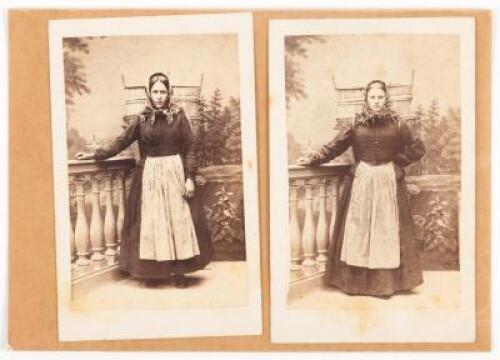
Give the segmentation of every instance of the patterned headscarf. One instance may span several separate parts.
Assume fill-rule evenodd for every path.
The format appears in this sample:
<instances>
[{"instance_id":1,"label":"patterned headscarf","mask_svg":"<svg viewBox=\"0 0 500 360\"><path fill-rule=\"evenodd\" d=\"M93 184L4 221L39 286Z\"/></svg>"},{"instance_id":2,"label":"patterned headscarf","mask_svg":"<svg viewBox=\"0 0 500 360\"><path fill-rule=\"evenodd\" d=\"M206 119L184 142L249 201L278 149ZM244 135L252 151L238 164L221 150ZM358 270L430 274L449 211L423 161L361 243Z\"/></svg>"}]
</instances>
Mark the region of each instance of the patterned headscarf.
<instances>
[{"instance_id":1,"label":"patterned headscarf","mask_svg":"<svg viewBox=\"0 0 500 360\"><path fill-rule=\"evenodd\" d=\"M398 120L398 114L392 110L390 97L387 90L385 82L378 80L373 80L366 86L365 91L365 99L362 110L361 112L355 115L355 124L359 124L365 126L374 126L386 124L388 122L393 122ZM374 88L379 88L383 90L386 94L386 98L385 102L383 106L379 111L375 111L370 108L367 100L368 92Z\"/></svg>"},{"instance_id":2,"label":"patterned headscarf","mask_svg":"<svg viewBox=\"0 0 500 360\"><path fill-rule=\"evenodd\" d=\"M157 119L165 119L169 125L173 119L172 113L173 107L171 103L171 88L169 78L164 73L159 72L151 75L148 80L146 87L146 96L147 94L146 108L142 115L149 116L151 120L151 124L154 124ZM165 87L167 91L167 97L164 104L161 108L156 108L153 101L151 97L150 91L154 84L158 81L162 83Z\"/></svg>"}]
</instances>

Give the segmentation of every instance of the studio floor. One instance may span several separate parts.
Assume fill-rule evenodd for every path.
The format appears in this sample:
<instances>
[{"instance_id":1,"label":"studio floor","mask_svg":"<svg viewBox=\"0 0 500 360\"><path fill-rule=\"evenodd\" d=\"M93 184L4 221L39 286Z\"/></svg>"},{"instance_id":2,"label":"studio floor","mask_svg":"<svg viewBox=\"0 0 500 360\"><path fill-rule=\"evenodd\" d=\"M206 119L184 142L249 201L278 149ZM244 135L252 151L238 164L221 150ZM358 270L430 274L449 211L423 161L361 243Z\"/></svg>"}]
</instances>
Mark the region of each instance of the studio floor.
<instances>
[{"instance_id":1,"label":"studio floor","mask_svg":"<svg viewBox=\"0 0 500 360\"><path fill-rule=\"evenodd\" d=\"M404 309L455 308L460 307L460 273L457 271L428 271L424 273L424 283L411 292L395 295L388 299L379 298L368 296L355 296L347 295L333 288L326 288L321 283L321 279L318 279L314 285L304 286L298 291L291 292L287 308L296 310L307 309L389 309L387 310Z\"/></svg>"},{"instance_id":2,"label":"studio floor","mask_svg":"<svg viewBox=\"0 0 500 360\"><path fill-rule=\"evenodd\" d=\"M154 287L146 287L143 281L127 277L121 277L99 283L80 292L74 298L72 304L73 310L95 310L108 309L119 310L126 309L130 310L137 309L172 309L195 308L237 307L246 305L247 296L246 263L242 261L219 261L211 263L204 269L188 275L188 287L184 289L179 289L175 287L172 279L166 280Z\"/></svg>"}]
</instances>

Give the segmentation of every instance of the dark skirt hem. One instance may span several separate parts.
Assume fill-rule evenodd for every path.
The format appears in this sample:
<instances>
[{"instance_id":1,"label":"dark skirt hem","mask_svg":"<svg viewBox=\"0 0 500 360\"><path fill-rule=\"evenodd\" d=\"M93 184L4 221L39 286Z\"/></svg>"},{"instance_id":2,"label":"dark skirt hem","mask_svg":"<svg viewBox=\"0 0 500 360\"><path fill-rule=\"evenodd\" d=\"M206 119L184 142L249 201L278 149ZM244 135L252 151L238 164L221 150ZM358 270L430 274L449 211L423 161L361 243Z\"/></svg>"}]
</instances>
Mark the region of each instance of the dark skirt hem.
<instances>
[{"instance_id":1,"label":"dark skirt hem","mask_svg":"<svg viewBox=\"0 0 500 360\"><path fill-rule=\"evenodd\" d=\"M389 297L398 293L410 291L423 284L423 278L420 278L410 282L399 284L395 286L385 289L369 289L365 288L361 289L354 289L349 285L337 282L333 279L329 281L325 279L324 285L330 288L334 288L348 295L358 296L362 296L364 295L368 296L381 297Z\"/></svg>"},{"instance_id":2,"label":"dark skirt hem","mask_svg":"<svg viewBox=\"0 0 500 360\"><path fill-rule=\"evenodd\" d=\"M348 176L346 180L344 190L340 197L339 209L337 213L334 232L329 246L328 259L325 274L325 286L334 287L347 294L354 295L363 295L384 297L391 296L398 292L411 290L423 283L422 269L420 262L419 245L414 236L414 228L404 178L397 180L397 195L400 229L400 266L395 269L370 269L348 265L340 260L347 213L352 190L353 176Z\"/></svg>"},{"instance_id":3,"label":"dark skirt hem","mask_svg":"<svg viewBox=\"0 0 500 360\"><path fill-rule=\"evenodd\" d=\"M119 268L122 272L126 273L133 278L140 279L164 279L174 275L180 275L189 274L203 269L207 266L210 261L208 259L204 262L198 263L194 263L190 265L184 266L179 265L179 261L168 261L158 262L157 266L162 266L161 270L141 272L141 271L137 269L132 269L124 264L119 263ZM187 260L179 260L181 262ZM187 259L188 261L193 259Z\"/></svg>"},{"instance_id":4,"label":"dark skirt hem","mask_svg":"<svg viewBox=\"0 0 500 360\"><path fill-rule=\"evenodd\" d=\"M131 277L139 279L166 279L172 275L181 274L188 274L205 268L212 258L213 250L210 233L206 222L206 218L203 208L204 199L206 195L203 187L198 187L193 198L188 201L199 245L200 254L188 259L165 261L145 260L139 259L139 240L140 236L142 181L143 166L137 166L132 180L129 195L122 233L122 240L120 246L119 269L124 272L128 273Z\"/></svg>"}]
</instances>

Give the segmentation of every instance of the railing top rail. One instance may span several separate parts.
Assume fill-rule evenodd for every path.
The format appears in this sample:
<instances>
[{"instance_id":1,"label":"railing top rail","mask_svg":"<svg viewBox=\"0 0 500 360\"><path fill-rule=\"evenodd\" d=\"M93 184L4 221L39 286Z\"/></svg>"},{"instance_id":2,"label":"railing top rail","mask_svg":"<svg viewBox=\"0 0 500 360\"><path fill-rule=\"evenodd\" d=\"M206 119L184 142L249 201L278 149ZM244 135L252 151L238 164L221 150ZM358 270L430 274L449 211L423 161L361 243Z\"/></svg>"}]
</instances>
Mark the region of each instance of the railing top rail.
<instances>
[{"instance_id":1,"label":"railing top rail","mask_svg":"<svg viewBox=\"0 0 500 360\"><path fill-rule=\"evenodd\" d=\"M460 191L461 182L460 175L450 174L443 174L441 175L427 175L407 176L405 181L409 184L414 184L420 187L421 191Z\"/></svg>"},{"instance_id":2,"label":"railing top rail","mask_svg":"<svg viewBox=\"0 0 500 360\"><path fill-rule=\"evenodd\" d=\"M231 165L227 164L225 165L212 165L203 167L199 167L198 174L204 177L209 181L214 182L237 181L242 181L242 165Z\"/></svg>"},{"instance_id":3,"label":"railing top rail","mask_svg":"<svg viewBox=\"0 0 500 360\"><path fill-rule=\"evenodd\" d=\"M342 176L348 173L350 169L351 165L346 163L342 163L338 164L325 164L318 166L308 166L308 167L297 165L288 165L289 177L291 179L302 179L319 177L330 176Z\"/></svg>"},{"instance_id":4,"label":"railing top rail","mask_svg":"<svg viewBox=\"0 0 500 360\"><path fill-rule=\"evenodd\" d=\"M115 157L103 161L89 160L72 160L68 161L68 169L69 175L81 175L94 173L98 172L118 170L126 170L134 168L136 164L135 159L130 157ZM212 165L198 168L198 174L205 178L206 180L211 182L242 181L242 169L241 165Z\"/></svg>"},{"instance_id":5,"label":"railing top rail","mask_svg":"<svg viewBox=\"0 0 500 360\"><path fill-rule=\"evenodd\" d=\"M330 177L347 175L351 165L343 163L345 164L326 164L318 166L310 166L288 165L289 180L310 179L321 177ZM460 175L452 174L445 174L441 175L428 175L406 176L406 182L409 184L414 184L419 186L422 191L459 191L461 183Z\"/></svg>"},{"instance_id":6,"label":"railing top rail","mask_svg":"<svg viewBox=\"0 0 500 360\"><path fill-rule=\"evenodd\" d=\"M128 157L121 158L112 158L105 160L100 161L92 160L72 160L68 161L68 170L70 175L90 173L113 170L119 170L130 169L135 167L135 159Z\"/></svg>"}]
</instances>

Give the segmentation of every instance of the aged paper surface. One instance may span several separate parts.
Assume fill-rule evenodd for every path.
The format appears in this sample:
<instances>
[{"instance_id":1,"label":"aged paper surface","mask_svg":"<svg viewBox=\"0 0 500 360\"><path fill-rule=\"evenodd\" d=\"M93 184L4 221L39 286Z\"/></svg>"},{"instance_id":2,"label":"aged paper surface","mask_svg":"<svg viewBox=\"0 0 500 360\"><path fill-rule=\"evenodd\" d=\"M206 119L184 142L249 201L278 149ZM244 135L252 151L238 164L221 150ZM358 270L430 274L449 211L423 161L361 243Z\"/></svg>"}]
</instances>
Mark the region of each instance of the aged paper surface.
<instances>
[{"instance_id":1,"label":"aged paper surface","mask_svg":"<svg viewBox=\"0 0 500 360\"><path fill-rule=\"evenodd\" d=\"M345 19L277 20L270 23L270 132L272 341L276 343L317 342L473 342L475 338L475 175L475 85L474 18L400 18L396 19ZM340 170L353 161L351 154L326 167L309 170L295 166L299 156L328 142L349 123L363 102L364 85L375 79L385 81L391 98L391 105L409 124L413 120L415 132L426 140L427 153L420 165L407 179L413 212L420 210L421 215L413 215L414 223L422 223L421 258L423 269L423 283L408 292L385 296L369 296L361 290L353 296L324 285L325 263L331 261L333 246L320 243L320 237L333 235L335 211L342 212L344 184ZM456 147L457 154L449 163L443 164L444 151L433 148L432 143L448 135ZM454 253L456 259L445 264L443 258ZM346 284L347 288L360 289L366 285ZM452 224L450 215L457 212L456 222ZM433 251L437 254L438 261L429 258ZM341 176L338 180L330 180L327 176Z\"/></svg>"},{"instance_id":2,"label":"aged paper surface","mask_svg":"<svg viewBox=\"0 0 500 360\"><path fill-rule=\"evenodd\" d=\"M324 11L300 10L253 11L255 44L256 89L260 203L263 333L259 336L176 338L133 340L62 342L58 340L54 225L51 128L49 73L48 32L49 20L105 17L148 16L224 12L217 10L194 11L186 10L135 9L131 10L14 10L9 12L9 104L10 198L16 201L10 201L9 282L9 343L14 349L33 350L112 350L116 351L139 350L174 350L319 351L427 351L432 350L453 351L490 350L490 201L490 162L491 16L488 10L333 10ZM268 105L275 100L268 97L268 25L271 20L282 19L413 17L434 17L473 16L476 21L476 112L476 165L477 197L483 200L476 203L476 268L477 272L476 291L476 321L477 337L474 343L425 342L417 343L271 343L269 328L270 323L269 254L268 249L269 239L268 122ZM31 107L25 107L24 94L34 91L38 95L31 99ZM33 108L37 108L37 114L33 117Z\"/></svg>"},{"instance_id":3,"label":"aged paper surface","mask_svg":"<svg viewBox=\"0 0 500 360\"><path fill-rule=\"evenodd\" d=\"M60 341L235 335L258 335L262 331L257 180L256 161L256 131L254 101L253 45L252 16L247 14L117 18L50 21L50 41L52 120L56 225L59 337ZM159 275L153 271L136 279L118 271L118 249L114 236L120 237L121 226L127 227L127 211L136 211L124 205L132 201L132 183L126 163L134 153L132 149L111 159L104 167L91 161L77 161L75 153L106 146L106 137L115 138L145 106L144 85L148 75L159 71L167 74L171 83L173 104L183 109L197 138L202 165L209 165L199 171L203 178L196 178L198 192L205 194L203 207L214 248L214 258L206 267L194 272L188 269L186 290L174 287L173 279L155 280ZM232 146L227 154L210 145L218 134L210 132L216 121L223 124L216 132L225 134L221 141ZM230 245L243 240L243 249L226 254ZM193 245L177 243L175 252ZM151 141L141 135L142 147ZM168 167L175 160L164 158ZM159 222L152 226L153 231L164 223ZM76 149L79 142L88 144Z\"/></svg>"}]
</instances>

